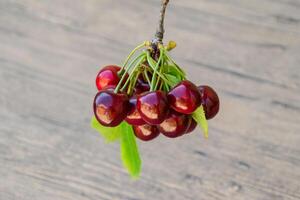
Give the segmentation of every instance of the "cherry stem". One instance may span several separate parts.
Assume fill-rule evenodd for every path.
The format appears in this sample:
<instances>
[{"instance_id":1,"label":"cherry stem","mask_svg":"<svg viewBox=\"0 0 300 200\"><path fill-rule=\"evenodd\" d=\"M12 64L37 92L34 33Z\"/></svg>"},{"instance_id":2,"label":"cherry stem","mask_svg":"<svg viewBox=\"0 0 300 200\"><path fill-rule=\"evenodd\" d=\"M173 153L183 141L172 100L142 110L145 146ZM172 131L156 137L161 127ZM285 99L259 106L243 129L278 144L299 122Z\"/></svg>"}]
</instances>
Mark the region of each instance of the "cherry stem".
<instances>
[{"instance_id":1,"label":"cherry stem","mask_svg":"<svg viewBox=\"0 0 300 200\"><path fill-rule=\"evenodd\" d=\"M128 78L125 83L121 89L122 92L126 87L131 79L134 77L135 73L134 73L136 70L144 60L146 57L147 56L143 53L141 57L139 55L139 59L140 58L138 62L136 63L135 64ZM126 73L124 74L122 78L124 77L125 75L126 77ZM120 82L118 83L122 83L121 81L123 81L121 78Z\"/></svg>"},{"instance_id":2,"label":"cherry stem","mask_svg":"<svg viewBox=\"0 0 300 200\"><path fill-rule=\"evenodd\" d=\"M156 64L152 57L151 56L149 51L146 52L147 56L147 60L149 64L149 65L154 71ZM167 79L166 78L163 74L157 71L156 72L158 76L160 76L161 79L168 84L171 85L171 82Z\"/></svg>"},{"instance_id":3,"label":"cherry stem","mask_svg":"<svg viewBox=\"0 0 300 200\"><path fill-rule=\"evenodd\" d=\"M130 95L131 95L131 94L133 90L133 88L136 84L138 77L139 76L141 72L138 70L135 71L131 73L135 75L131 78L131 79L127 90L127 94ZM122 92L126 87L126 85L124 88L124 85L121 89Z\"/></svg>"},{"instance_id":4,"label":"cherry stem","mask_svg":"<svg viewBox=\"0 0 300 200\"><path fill-rule=\"evenodd\" d=\"M134 59L125 70L125 71L122 76L119 82L114 91L116 93L118 93L119 89L120 89L121 85L123 82L126 76L126 74L135 63L135 62L141 58L141 57L145 56L145 53L143 53L141 54Z\"/></svg>"},{"instance_id":5,"label":"cherry stem","mask_svg":"<svg viewBox=\"0 0 300 200\"><path fill-rule=\"evenodd\" d=\"M163 52L164 54L163 49L164 48L159 48L160 52L160 55L155 67L154 70L152 78L151 86L150 91L154 91L155 89L157 79L156 78L158 69L161 64L161 63L163 56Z\"/></svg>"},{"instance_id":6,"label":"cherry stem","mask_svg":"<svg viewBox=\"0 0 300 200\"><path fill-rule=\"evenodd\" d=\"M119 73L119 74L123 74L124 70L124 69L128 63L133 54L138 50L142 48L146 45L146 42L143 42L143 43L134 48L128 56L124 62L122 66L122 68Z\"/></svg>"},{"instance_id":7,"label":"cherry stem","mask_svg":"<svg viewBox=\"0 0 300 200\"><path fill-rule=\"evenodd\" d=\"M186 79L185 74L185 73L176 63L168 54L165 50L165 54L164 54L166 58L166 60L171 62L175 67L176 70L184 80Z\"/></svg>"},{"instance_id":8,"label":"cherry stem","mask_svg":"<svg viewBox=\"0 0 300 200\"><path fill-rule=\"evenodd\" d=\"M154 89L155 90L157 90L158 86L160 82L160 76L158 76L156 82ZM161 62L161 66L164 66L164 56L162 56L161 60L162 58ZM162 67L160 67L159 72L162 73Z\"/></svg>"},{"instance_id":9,"label":"cherry stem","mask_svg":"<svg viewBox=\"0 0 300 200\"><path fill-rule=\"evenodd\" d=\"M155 36L154 41L153 39L153 44L157 45L158 43L162 44L162 42L164 35L165 30L164 29L164 20L165 16L166 8L169 2L169 0L162 0L161 8L160 12L160 16L157 30Z\"/></svg>"},{"instance_id":10,"label":"cherry stem","mask_svg":"<svg viewBox=\"0 0 300 200\"><path fill-rule=\"evenodd\" d=\"M144 75L149 85L151 84L150 77L149 79L148 73L145 69L144 74Z\"/></svg>"}]
</instances>

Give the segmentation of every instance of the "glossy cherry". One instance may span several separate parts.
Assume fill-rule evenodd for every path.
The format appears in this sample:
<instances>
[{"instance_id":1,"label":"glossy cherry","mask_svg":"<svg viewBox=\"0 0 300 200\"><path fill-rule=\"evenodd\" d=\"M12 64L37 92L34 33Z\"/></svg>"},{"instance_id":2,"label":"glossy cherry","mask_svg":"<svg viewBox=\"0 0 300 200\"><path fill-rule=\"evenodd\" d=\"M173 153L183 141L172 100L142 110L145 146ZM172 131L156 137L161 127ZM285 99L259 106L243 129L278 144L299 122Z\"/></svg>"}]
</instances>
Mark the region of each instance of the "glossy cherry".
<instances>
[{"instance_id":1,"label":"glossy cherry","mask_svg":"<svg viewBox=\"0 0 300 200\"><path fill-rule=\"evenodd\" d=\"M120 66L111 65L107 66L102 69L101 69L96 78L96 85L99 91L105 89L109 86L116 86L120 80L120 79L117 72L122 68L118 67Z\"/></svg>"},{"instance_id":2,"label":"glossy cherry","mask_svg":"<svg viewBox=\"0 0 300 200\"><path fill-rule=\"evenodd\" d=\"M138 138L144 141L148 141L153 139L157 137L159 135L159 131L157 127L155 125L145 124L144 125L140 125L138 126L134 125L133 128L135 134L137 138Z\"/></svg>"},{"instance_id":3,"label":"glossy cherry","mask_svg":"<svg viewBox=\"0 0 300 200\"><path fill-rule=\"evenodd\" d=\"M138 95L137 102L137 108L141 116L144 121L150 124L160 124L165 118L168 112L168 104L166 95L163 91L157 90L159 91L148 92Z\"/></svg>"},{"instance_id":4,"label":"glossy cherry","mask_svg":"<svg viewBox=\"0 0 300 200\"><path fill-rule=\"evenodd\" d=\"M190 114L196 110L201 104L201 97L197 87L191 82L186 80L185 80L183 81L182 81L171 90L168 94L168 100L172 108L178 112L185 114Z\"/></svg>"},{"instance_id":5,"label":"glossy cherry","mask_svg":"<svg viewBox=\"0 0 300 200\"><path fill-rule=\"evenodd\" d=\"M101 124L104 126L113 127L118 125L124 120L127 115L129 107L129 103L127 95L122 93L115 94L113 91L107 90L101 90L95 97L93 106L94 110L94 113L96 118L99 122Z\"/></svg>"},{"instance_id":6,"label":"glossy cherry","mask_svg":"<svg viewBox=\"0 0 300 200\"><path fill-rule=\"evenodd\" d=\"M146 123L142 118L140 114L137 109L137 99L136 97L132 97L129 101L130 105L130 109L126 118L125 119L128 124L135 125L142 125Z\"/></svg>"},{"instance_id":7,"label":"glossy cherry","mask_svg":"<svg viewBox=\"0 0 300 200\"><path fill-rule=\"evenodd\" d=\"M202 85L204 86L199 86L198 88L201 95L202 103L205 113L206 119L211 119L218 113L219 109L219 99L217 93L210 87L206 85Z\"/></svg>"},{"instance_id":8,"label":"glossy cherry","mask_svg":"<svg viewBox=\"0 0 300 200\"><path fill-rule=\"evenodd\" d=\"M196 126L197 128L197 123L191 116L189 119L189 123L188 127L186 131L186 134L190 133L195 130Z\"/></svg>"},{"instance_id":9,"label":"glossy cherry","mask_svg":"<svg viewBox=\"0 0 300 200\"><path fill-rule=\"evenodd\" d=\"M172 110L169 113L165 120L159 125L158 126L159 131L166 136L172 138L178 137L184 134L188 128L189 122L188 116L177 112Z\"/></svg>"}]
</instances>

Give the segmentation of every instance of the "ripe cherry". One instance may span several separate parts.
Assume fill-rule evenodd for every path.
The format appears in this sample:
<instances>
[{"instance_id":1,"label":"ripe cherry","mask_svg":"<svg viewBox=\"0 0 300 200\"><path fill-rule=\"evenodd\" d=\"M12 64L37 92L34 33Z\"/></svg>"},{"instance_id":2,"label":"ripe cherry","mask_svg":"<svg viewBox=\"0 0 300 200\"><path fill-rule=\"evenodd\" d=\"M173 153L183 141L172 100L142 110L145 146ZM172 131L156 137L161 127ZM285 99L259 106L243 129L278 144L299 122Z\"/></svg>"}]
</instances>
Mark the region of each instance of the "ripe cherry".
<instances>
[{"instance_id":1,"label":"ripe cherry","mask_svg":"<svg viewBox=\"0 0 300 200\"><path fill-rule=\"evenodd\" d=\"M116 86L118 83L120 79L117 73L121 68L117 66L112 65L108 65L110 66L107 66L102 69L101 69L96 78L96 85L99 91L105 89L109 86Z\"/></svg>"},{"instance_id":2,"label":"ripe cherry","mask_svg":"<svg viewBox=\"0 0 300 200\"><path fill-rule=\"evenodd\" d=\"M138 96L137 101L137 108L141 116L144 121L150 124L160 124L165 118L168 112L168 104L166 95L163 91L157 90L159 91L147 92L142 94Z\"/></svg>"},{"instance_id":3,"label":"ripe cherry","mask_svg":"<svg viewBox=\"0 0 300 200\"><path fill-rule=\"evenodd\" d=\"M136 97L132 97L129 101L130 105L130 109L128 114L126 118L125 119L128 124L135 125L142 125L146 123L142 118L139 112L138 112L136 104L137 104L137 99Z\"/></svg>"},{"instance_id":4,"label":"ripe cherry","mask_svg":"<svg viewBox=\"0 0 300 200\"><path fill-rule=\"evenodd\" d=\"M157 127L155 125L145 124L143 125L138 125L140 126L134 125L133 128L134 132L137 138L138 138L144 141L148 141L153 139L157 137L159 135L159 131Z\"/></svg>"},{"instance_id":5,"label":"ripe cherry","mask_svg":"<svg viewBox=\"0 0 300 200\"><path fill-rule=\"evenodd\" d=\"M144 77L140 75L135 86L134 91L135 94L140 94L142 93L150 90L150 85L142 78Z\"/></svg>"},{"instance_id":6,"label":"ripe cherry","mask_svg":"<svg viewBox=\"0 0 300 200\"><path fill-rule=\"evenodd\" d=\"M189 123L189 119L187 115L182 114L175 111L171 111L163 122L159 125L158 126L159 131L166 136L172 138L178 137L182 135L187 131Z\"/></svg>"},{"instance_id":7,"label":"ripe cherry","mask_svg":"<svg viewBox=\"0 0 300 200\"><path fill-rule=\"evenodd\" d=\"M178 112L185 114L190 114L196 110L201 104L201 97L199 92L197 88L192 82L185 80L184 80L174 87L168 94L168 100L172 108Z\"/></svg>"},{"instance_id":8,"label":"ripe cherry","mask_svg":"<svg viewBox=\"0 0 300 200\"><path fill-rule=\"evenodd\" d=\"M191 116L189 119L189 125L187 131L186 129L186 134L190 133L195 130L196 126L197 128L197 123Z\"/></svg>"},{"instance_id":9,"label":"ripe cherry","mask_svg":"<svg viewBox=\"0 0 300 200\"><path fill-rule=\"evenodd\" d=\"M210 87L205 85L197 87L199 90L201 95L202 103L205 113L206 119L211 119L218 113L219 109L219 99L217 93Z\"/></svg>"},{"instance_id":10,"label":"ripe cherry","mask_svg":"<svg viewBox=\"0 0 300 200\"><path fill-rule=\"evenodd\" d=\"M118 75L118 73L121 69L121 67L113 65L108 65L110 66L107 66L102 69L101 69L96 78L96 85L99 91L111 87L116 87L120 80L120 78ZM124 84L129 75L126 72L125 78L123 81Z\"/></svg>"},{"instance_id":11,"label":"ripe cherry","mask_svg":"<svg viewBox=\"0 0 300 200\"><path fill-rule=\"evenodd\" d=\"M95 96L93 108L94 108L94 113L96 118L99 122L101 124L104 126L113 127L119 125L125 118L128 112L129 107L129 103L127 95L122 93L116 94L113 92L109 90L102 90Z\"/></svg>"}]
</instances>

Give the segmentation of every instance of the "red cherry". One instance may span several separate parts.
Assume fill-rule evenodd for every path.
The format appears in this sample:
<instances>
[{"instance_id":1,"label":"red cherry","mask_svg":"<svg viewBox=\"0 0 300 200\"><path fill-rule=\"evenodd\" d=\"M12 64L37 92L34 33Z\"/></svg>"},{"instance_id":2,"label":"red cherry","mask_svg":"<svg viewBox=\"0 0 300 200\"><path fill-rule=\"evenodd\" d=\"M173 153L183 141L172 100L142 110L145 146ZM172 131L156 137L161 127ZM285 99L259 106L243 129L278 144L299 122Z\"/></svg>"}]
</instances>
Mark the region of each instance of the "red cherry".
<instances>
[{"instance_id":1,"label":"red cherry","mask_svg":"<svg viewBox=\"0 0 300 200\"><path fill-rule=\"evenodd\" d=\"M192 133L190 132L194 131L197 126L197 122L191 117L189 119L189 124L188 129L187 129L185 134Z\"/></svg>"},{"instance_id":2,"label":"red cherry","mask_svg":"<svg viewBox=\"0 0 300 200\"><path fill-rule=\"evenodd\" d=\"M174 87L168 94L168 100L172 108L178 112L185 114L190 114L194 112L201 104L201 97L199 92L197 88L192 82L185 80L184 80Z\"/></svg>"},{"instance_id":3,"label":"red cherry","mask_svg":"<svg viewBox=\"0 0 300 200\"><path fill-rule=\"evenodd\" d=\"M159 131L166 136L172 138L178 137L182 135L187 131L189 123L189 119L187 115L182 114L175 111L171 111L163 122L159 125L158 126Z\"/></svg>"},{"instance_id":4,"label":"red cherry","mask_svg":"<svg viewBox=\"0 0 300 200\"><path fill-rule=\"evenodd\" d=\"M133 97L129 100L130 104L130 110L126 118L125 119L128 124L135 125L142 125L146 123L142 118L139 112L138 112L136 104L137 104L137 98L135 97Z\"/></svg>"},{"instance_id":5,"label":"red cherry","mask_svg":"<svg viewBox=\"0 0 300 200\"><path fill-rule=\"evenodd\" d=\"M120 80L120 79L117 73L121 68L117 66L112 65L108 65L110 66L107 66L102 69L101 69L96 78L96 85L99 91L105 89L110 86L116 86Z\"/></svg>"},{"instance_id":6,"label":"red cherry","mask_svg":"<svg viewBox=\"0 0 300 200\"><path fill-rule=\"evenodd\" d=\"M99 92L98 92L96 96L95 96L93 108L94 108L94 113L96 118L99 122L101 124L104 126L113 127L119 125L125 118L128 112L129 107L129 103L127 95L122 93L118 94L116 94L109 90L103 90Z\"/></svg>"},{"instance_id":7,"label":"red cherry","mask_svg":"<svg viewBox=\"0 0 300 200\"><path fill-rule=\"evenodd\" d=\"M157 127L153 125L145 124L143 125L137 126L133 126L134 134L135 132L136 137L144 141L147 141L151 140L155 138L159 135L159 131Z\"/></svg>"},{"instance_id":8,"label":"red cherry","mask_svg":"<svg viewBox=\"0 0 300 200\"><path fill-rule=\"evenodd\" d=\"M135 86L134 91L135 94L140 94L142 93L150 90L150 85L145 81L141 75L140 75Z\"/></svg>"},{"instance_id":9,"label":"red cherry","mask_svg":"<svg viewBox=\"0 0 300 200\"><path fill-rule=\"evenodd\" d=\"M142 94L138 96L137 101L137 108L141 116L144 121L150 124L160 124L165 118L168 112L168 105L166 95L163 91L159 91L147 92Z\"/></svg>"},{"instance_id":10,"label":"red cherry","mask_svg":"<svg viewBox=\"0 0 300 200\"><path fill-rule=\"evenodd\" d=\"M204 85L202 86L198 86L198 89L200 93L202 101L202 103L205 113L206 119L211 119L218 113L219 109L219 99L217 94L211 87Z\"/></svg>"}]
</instances>

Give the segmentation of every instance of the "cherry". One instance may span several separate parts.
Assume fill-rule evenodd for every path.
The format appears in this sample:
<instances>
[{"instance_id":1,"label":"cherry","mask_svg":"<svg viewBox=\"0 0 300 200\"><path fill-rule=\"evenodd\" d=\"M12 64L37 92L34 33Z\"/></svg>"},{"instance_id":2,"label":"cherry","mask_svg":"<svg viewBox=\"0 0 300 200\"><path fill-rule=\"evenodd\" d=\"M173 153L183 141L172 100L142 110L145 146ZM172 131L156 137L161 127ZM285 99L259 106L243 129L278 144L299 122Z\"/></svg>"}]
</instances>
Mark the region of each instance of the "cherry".
<instances>
[{"instance_id":1,"label":"cherry","mask_svg":"<svg viewBox=\"0 0 300 200\"><path fill-rule=\"evenodd\" d=\"M205 113L206 119L211 119L218 113L219 109L219 99L217 94L211 87L204 85L202 86L198 86L199 91L201 95L202 103Z\"/></svg>"},{"instance_id":2,"label":"cherry","mask_svg":"<svg viewBox=\"0 0 300 200\"><path fill-rule=\"evenodd\" d=\"M145 124L143 125L138 125L140 126L134 125L133 128L134 132L137 138L138 138L144 141L148 141L153 139L157 137L159 135L159 131L157 127L155 125Z\"/></svg>"},{"instance_id":3,"label":"cherry","mask_svg":"<svg viewBox=\"0 0 300 200\"><path fill-rule=\"evenodd\" d=\"M141 116L144 121L150 124L160 124L165 118L168 112L168 104L166 95L163 91L157 90L159 91L147 92L142 94L138 96L137 101L137 108Z\"/></svg>"},{"instance_id":4,"label":"cherry","mask_svg":"<svg viewBox=\"0 0 300 200\"><path fill-rule=\"evenodd\" d=\"M146 123L142 118L139 112L138 112L136 104L137 104L137 99L136 97L132 97L129 101L130 105L130 109L128 114L126 118L125 119L128 124L135 125L142 125Z\"/></svg>"},{"instance_id":5,"label":"cherry","mask_svg":"<svg viewBox=\"0 0 300 200\"><path fill-rule=\"evenodd\" d=\"M195 130L196 126L197 128L197 123L191 116L189 119L189 125L187 131L186 129L186 134L190 133Z\"/></svg>"},{"instance_id":6,"label":"cherry","mask_svg":"<svg viewBox=\"0 0 300 200\"><path fill-rule=\"evenodd\" d=\"M125 118L128 112L129 107L129 103L127 95L122 93L116 94L112 91L108 90L103 90L99 92L98 92L96 96L95 96L93 108L94 108L94 113L96 118L99 122L101 124L104 126L113 127L119 125Z\"/></svg>"},{"instance_id":7,"label":"cherry","mask_svg":"<svg viewBox=\"0 0 300 200\"><path fill-rule=\"evenodd\" d=\"M159 125L158 126L159 131L166 136L172 138L178 137L182 135L187 131L189 124L189 119L187 115L182 114L175 111L171 111L163 122Z\"/></svg>"},{"instance_id":8,"label":"cherry","mask_svg":"<svg viewBox=\"0 0 300 200\"><path fill-rule=\"evenodd\" d=\"M197 87L191 82L186 80L185 80L183 81L182 81L171 90L168 94L168 100L172 108L178 112L185 114L190 114L196 110L201 104L201 97Z\"/></svg>"},{"instance_id":9,"label":"cherry","mask_svg":"<svg viewBox=\"0 0 300 200\"><path fill-rule=\"evenodd\" d=\"M120 80L120 78L118 75L118 71L122 70L121 69L121 67L113 65L108 65L110 66L107 66L102 69L101 69L96 78L96 85L99 91L111 87L116 87ZM125 78L123 82L124 83L129 76L126 72Z\"/></svg>"},{"instance_id":10,"label":"cherry","mask_svg":"<svg viewBox=\"0 0 300 200\"><path fill-rule=\"evenodd\" d=\"M140 94L142 93L150 90L150 85L146 82L148 81L145 81L141 75L140 75L135 86L134 91L135 94Z\"/></svg>"},{"instance_id":11,"label":"cherry","mask_svg":"<svg viewBox=\"0 0 300 200\"><path fill-rule=\"evenodd\" d=\"M96 78L96 85L99 91L105 89L109 86L116 86L118 83L120 79L117 73L121 68L117 66L112 65L108 65L110 66L107 66L102 69L101 69Z\"/></svg>"}]
</instances>

